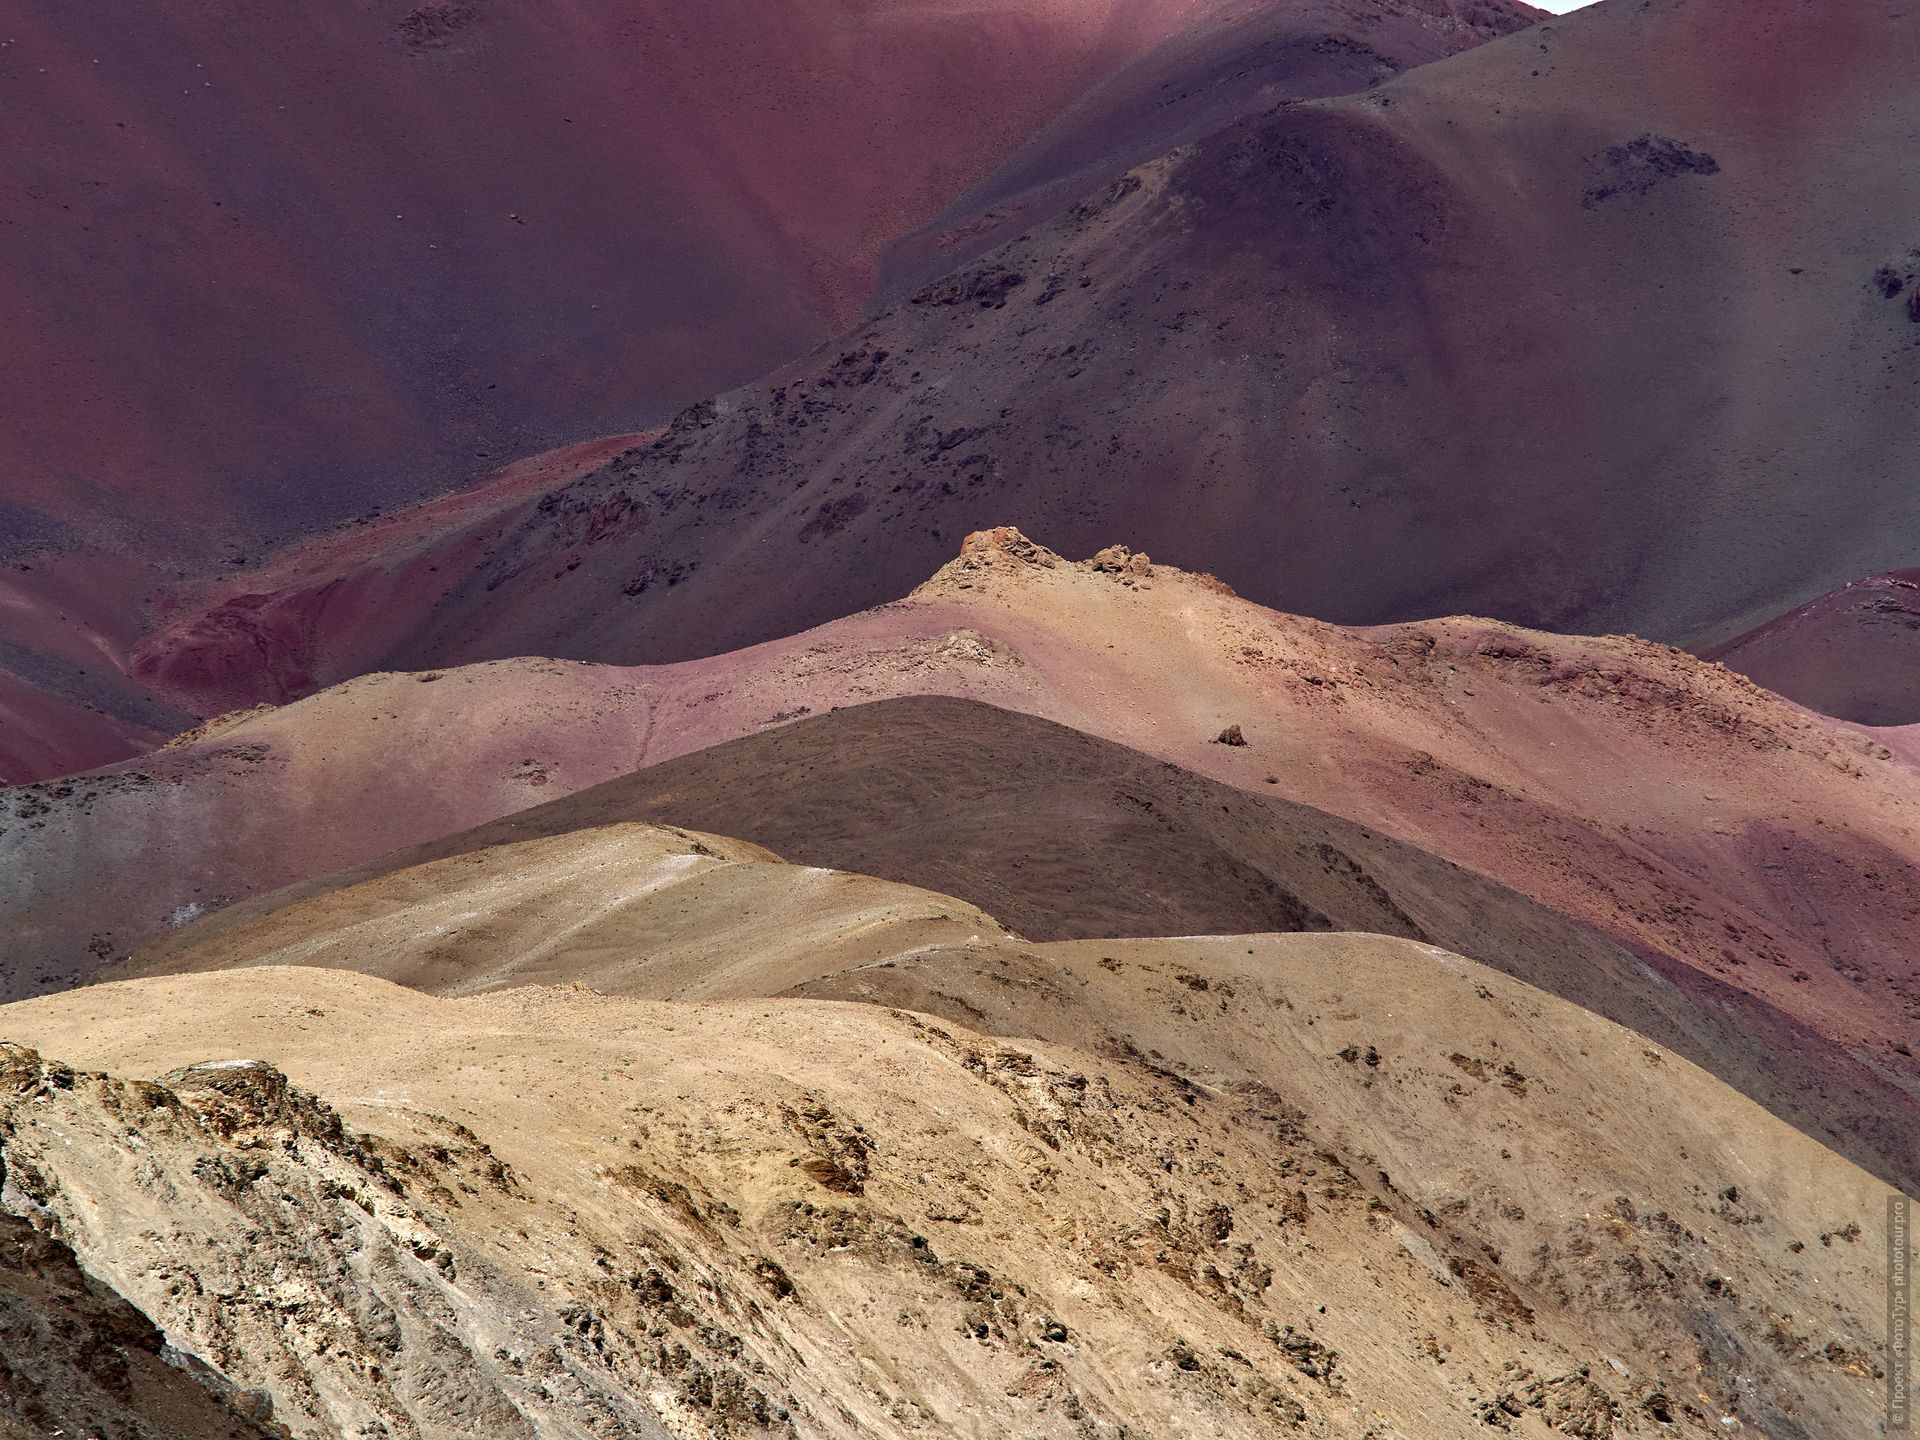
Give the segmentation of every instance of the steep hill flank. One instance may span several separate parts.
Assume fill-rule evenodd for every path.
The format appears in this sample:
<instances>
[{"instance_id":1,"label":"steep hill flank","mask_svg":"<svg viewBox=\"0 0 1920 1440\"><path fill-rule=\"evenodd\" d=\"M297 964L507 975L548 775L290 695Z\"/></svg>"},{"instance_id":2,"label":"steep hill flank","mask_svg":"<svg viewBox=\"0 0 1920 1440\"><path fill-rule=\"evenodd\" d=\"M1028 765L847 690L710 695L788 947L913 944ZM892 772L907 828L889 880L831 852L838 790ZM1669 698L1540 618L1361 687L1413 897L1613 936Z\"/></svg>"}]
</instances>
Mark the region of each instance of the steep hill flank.
<instances>
[{"instance_id":1,"label":"steep hill flank","mask_svg":"<svg viewBox=\"0 0 1920 1440\"><path fill-rule=\"evenodd\" d=\"M289 582L266 556L308 534L434 494L554 445L629 431L766 373L872 312L882 250L980 184L1018 146L1109 77L1175 70L1189 89L1238 92L1251 65L1272 97L1355 88L1529 22L1536 12L1509 0L989 0L946 6L879 0L588 0L556 9L492 0L369 0L286 23L276 10L229 0L161 0L138 8L79 0L15 17L0 45L0 183L16 203L0 238L0 305L13 320L0 374L13 422L0 437L0 555L12 612L0 659L0 714L29 730L0 740L0 775L16 781L86 769L144 748L156 699L114 673L134 636L168 615L184 573L222 587L215 603ZM384 603L403 637L445 588L425 561ZM313 623L386 644L354 621L381 604L353 583ZM78 651L64 609L72 573L110 612ZM1115 123L1159 124L1164 96L1126 91L1099 102ZM240 605L267 647L298 650L300 633ZM252 679L283 687L301 678L281 658ZM473 561L450 537L445 581ZM187 708L202 716L233 707L204 692ZM430 511L423 521L458 531L469 521ZM336 545L307 561L353 564ZM1039 156L1039 175L1078 163ZM232 703L286 698L267 688Z\"/></svg>"}]
</instances>

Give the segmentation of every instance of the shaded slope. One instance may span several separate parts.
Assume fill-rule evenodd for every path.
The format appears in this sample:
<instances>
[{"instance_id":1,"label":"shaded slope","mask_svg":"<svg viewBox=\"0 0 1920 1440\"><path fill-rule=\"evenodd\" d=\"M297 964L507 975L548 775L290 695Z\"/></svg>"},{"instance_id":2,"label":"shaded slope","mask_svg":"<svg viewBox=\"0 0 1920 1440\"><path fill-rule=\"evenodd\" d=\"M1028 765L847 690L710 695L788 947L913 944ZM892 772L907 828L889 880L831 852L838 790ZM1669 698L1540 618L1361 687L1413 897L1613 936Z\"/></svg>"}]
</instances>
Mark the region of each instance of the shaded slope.
<instances>
[{"instance_id":1,"label":"shaded slope","mask_svg":"<svg viewBox=\"0 0 1920 1440\"><path fill-rule=\"evenodd\" d=\"M1361 826L1272 795L1248 793L1044 719L961 698L911 697L839 709L673 759L424 848L440 855L620 820L679 825L752 839L792 862L876 875L965 898L1033 941L1125 935L1177 935L1337 929L1419 937L1488 961L1522 930L1533 944L1562 923L1470 873ZM377 864L416 863L416 852L401 852Z\"/></svg>"},{"instance_id":2,"label":"shaded slope","mask_svg":"<svg viewBox=\"0 0 1920 1440\"><path fill-rule=\"evenodd\" d=\"M321 679L526 652L651 661L719 652L883 601L933 565L965 530L1010 520L1084 553L1122 533L1167 559L1215 571L1261 603L1351 623L1466 611L1557 629L1626 630L1697 645L1733 635L1807 593L1909 558L1920 515L1911 393L1920 380L1920 337L1907 302L1920 178L1908 139L1920 118L1920 20L1886 0L1661 0L1596 7L1417 70L1365 96L1277 107L1158 159L769 380L686 411L660 439L525 510L400 638L359 650L343 638ZM205 662L192 635L168 632L142 648L145 673L188 696ZM304 614L312 597L290 590L272 604Z\"/></svg>"},{"instance_id":3,"label":"shaded slope","mask_svg":"<svg viewBox=\"0 0 1920 1440\"><path fill-rule=\"evenodd\" d=\"M1350 1440L1386 1425L1428 1437L1479 1437L1495 1411L1540 1434L1751 1433L1791 1440L1871 1425L1881 1401L1871 1362L1884 1288L1882 1247L1859 1239L1884 1206L1873 1181L1639 1037L1444 952L1387 939L1304 936L1218 942L1049 947L1026 993L1045 1023L1072 1025L1077 1044L1006 1042L888 1008L788 1000L665 1006L550 988L447 1001L342 974L296 969L134 982L8 1007L0 1023L41 1050L109 1071L4 1101L10 1156L33 1167L49 1224L173 1329L272 1387L278 1408L316 1435L482 1414L494 1433L548 1433L559 1403L629 1434L890 1434L965 1413L995 1432L1077 1437L1197 1427L1221 1436L1268 1435L1279 1425ZM260 1303L292 1286L308 1298L309 1325L286 1326ZM219 1303L164 1278L185 1256L225 1294ZM139 1109L145 1142L136 1157L118 1114Z\"/></svg>"},{"instance_id":4,"label":"shaded slope","mask_svg":"<svg viewBox=\"0 0 1920 1440\"><path fill-rule=\"evenodd\" d=\"M546 14L500 3L338 6L298 27L235 0L125 8L79 0L17 18L6 43L9 186L25 204L0 249L0 284L21 321L3 371L18 421L0 457L16 514L186 547L211 523L242 537L283 536L491 469L483 460L629 427L759 373L857 316L881 244L952 198L1071 96L1207 9L1163 0L928 8L845 0L707 5L584 3Z\"/></svg>"},{"instance_id":5,"label":"shaded slope","mask_svg":"<svg viewBox=\"0 0 1920 1440\"><path fill-rule=\"evenodd\" d=\"M1780 694L1820 712L1858 723L1876 726L1902 726L1920 722L1920 570L1906 570L1855 581L1702 653Z\"/></svg>"},{"instance_id":6,"label":"shaded slope","mask_svg":"<svg viewBox=\"0 0 1920 1440\"><path fill-rule=\"evenodd\" d=\"M125 659L152 618L143 599L173 578L161 566L117 559L104 563L98 553L46 553L0 561L0 782L12 784L91 769L149 750L193 721L191 709L158 696L141 681L124 673Z\"/></svg>"},{"instance_id":7,"label":"shaded slope","mask_svg":"<svg viewBox=\"0 0 1920 1440\"><path fill-rule=\"evenodd\" d=\"M380 857L367 865L230 906L178 936L161 950L203 950L207 933L301 896L492 847L613 825L679 826L749 839L795 864L857 872L961 897L1033 941L1100 935L1166 935L1338 929L1405 935L1462 950L1474 934L1479 959L1504 942L1488 911L1516 899L1473 875L1364 828L1270 795L1252 795L1046 720L966 699L926 695L840 708L681 756L468 831Z\"/></svg>"}]
</instances>

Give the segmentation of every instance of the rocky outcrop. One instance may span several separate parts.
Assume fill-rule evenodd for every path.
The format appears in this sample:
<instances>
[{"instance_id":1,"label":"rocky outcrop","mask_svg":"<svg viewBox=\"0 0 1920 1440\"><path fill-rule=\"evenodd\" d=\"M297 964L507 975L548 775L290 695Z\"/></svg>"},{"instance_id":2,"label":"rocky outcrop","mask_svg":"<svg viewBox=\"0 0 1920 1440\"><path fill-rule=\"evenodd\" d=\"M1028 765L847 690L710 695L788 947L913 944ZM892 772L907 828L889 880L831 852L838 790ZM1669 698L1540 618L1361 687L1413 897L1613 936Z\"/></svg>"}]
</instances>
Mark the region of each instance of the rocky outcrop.
<instances>
[{"instance_id":1,"label":"rocky outcrop","mask_svg":"<svg viewBox=\"0 0 1920 1440\"><path fill-rule=\"evenodd\" d=\"M298 1435L646 1436L663 1434L647 1404L576 1347L537 1343L569 1333L565 1304L528 1276L503 1270L448 1221L471 1197L515 1195L517 1179L465 1126L429 1120L413 1147L348 1129L337 1112L260 1060L213 1061L180 1069L156 1084L77 1072L20 1046L0 1050L0 1145L7 1161L8 1206L41 1229L85 1246L89 1260L165 1327L170 1347L235 1394L271 1397L252 1405ZM154 1326L129 1320L110 1344L116 1353ZM78 1166L58 1153L65 1148L84 1156Z\"/></svg>"},{"instance_id":2,"label":"rocky outcrop","mask_svg":"<svg viewBox=\"0 0 1920 1440\"><path fill-rule=\"evenodd\" d=\"M22 1440L49 1435L111 1435L120 1440L279 1440L287 1433L271 1421L272 1399L266 1391L242 1391L192 1357L172 1347L147 1315L82 1269L68 1245L15 1216L0 1214L0 1440Z\"/></svg>"},{"instance_id":3,"label":"rocky outcrop","mask_svg":"<svg viewBox=\"0 0 1920 1440\"><path fill-rule=\"evenodd\" d=\"M1860 1242L1881 1188L1689 1065L1565 1003L1430 947L1367 936L1095 943L854 967L796 997L673 1005L550 988L446 1001L337 971L270 969L110 985L0 1010L0 1026L35 1043L0 1057L0 1123L8 1212L63 1242L167 1335L304 1440L344 1437L845 1437L982 1433L1087 1440L1166 1435L1483 1440L1491 1423L1546 1439L1744 1433L1795 1440L1799 1414L1868 1427L1881 1399L1867 1356L1881 1295L1877 1247ZM106 1073L41 1058L64 1050Z\"/></svg>"}]
</instances>

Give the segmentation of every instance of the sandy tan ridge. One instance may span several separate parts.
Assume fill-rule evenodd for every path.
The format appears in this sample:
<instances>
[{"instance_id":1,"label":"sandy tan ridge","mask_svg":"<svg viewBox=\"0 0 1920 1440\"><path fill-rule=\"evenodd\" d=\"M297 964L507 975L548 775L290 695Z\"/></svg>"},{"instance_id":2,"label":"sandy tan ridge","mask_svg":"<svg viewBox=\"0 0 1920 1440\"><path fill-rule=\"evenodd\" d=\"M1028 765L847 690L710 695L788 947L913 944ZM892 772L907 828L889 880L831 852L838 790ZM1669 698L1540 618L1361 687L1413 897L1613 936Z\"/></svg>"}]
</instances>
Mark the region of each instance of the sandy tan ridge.
<instances>
[{"instance_id":1,"label":"sandy tan ridge","mask_svg":"<svg viewBox=\"0 0 1920 1440\"><path fill-rule=\"evenodd\" d=\"M72 1239L85 1262L234 1380L271 1389L278 1417L303 1438L417 1424L422 1435L886 1435L1484 1437L1489 1423L1521 1436L1822 1435L1871 1424L1880 1403L1872 1356L1881 1295L1880 1186L1693 1067L1588 1014L1432 947L1365 936L1050 945L1023 957L845 972L802 993L868 995L881 1005L776 998L672 1005L545 988L445 1001L339 971L269 969L111 984L0 1009L6 1035L112 1079L5 1051L0 1107L13 1194ZM1042 1040L985 1038L1007 1006ZM886 1002L909 998L942 1018L920 1019Z\"/></svg>"}]
</instances>

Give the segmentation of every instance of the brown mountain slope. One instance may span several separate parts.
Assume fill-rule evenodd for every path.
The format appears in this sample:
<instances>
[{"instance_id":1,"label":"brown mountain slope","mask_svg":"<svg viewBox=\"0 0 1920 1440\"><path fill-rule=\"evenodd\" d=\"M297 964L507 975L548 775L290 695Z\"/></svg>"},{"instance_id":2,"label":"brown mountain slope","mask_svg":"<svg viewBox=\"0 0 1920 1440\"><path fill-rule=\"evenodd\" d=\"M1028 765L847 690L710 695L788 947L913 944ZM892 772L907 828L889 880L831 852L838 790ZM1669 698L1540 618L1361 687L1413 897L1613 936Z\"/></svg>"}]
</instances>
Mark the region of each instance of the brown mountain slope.
<instances>
[{"instance_id":1,"label":"brown mountain slope","mask_svg":"<svg viewBox=\"0 0 1920 1440\"><path fill-rule=\"evenodd\" d=\"M715 653L839 616L899 593L970 528L1010 520L1084 553L1122 533L1171 561L1211 569L1260 602L1346 622L1474 612L1553 628L1624 629L1694 645L1723 639L1817 590L1908 559L1920 516L1911 396L1920 379L1920 327L1910 322L1920 178L1908 140L1920 118L1920 18L1892 0L1658 0L1593 8L1417 70L1365 96L1277 107L1162 157L775 377L688 410L660 438L526 507L467 565L434 573L438 595L401 638L386 628L371 647L326 621L332 595L386 582L378 560L322 588L236 585L301 640L317 683L371 670L540 652L627 661ZM233 680L275 643L219 604L144 643L135 666L154 685L190 699L218 677L209 709L237 703ZM262 674L243 698L280 698Z\"/></svg>"},{"instance_id":2,"label":"brown mountain slope","mask_svg":"<svg viewBox=\"0 0 1920 1440\"><path fill-rule=\"evenodd\" d=\"M586 985L598 991L656 999L691 1000L771 994L831 974L899 960L914 953L1021 945L997 920L958 899L865 876L788 864L756 846L725 838L639 824L614 824L473 850L303 896L279 892L192 924L115 970L117 979L273 964L347 968L434 993L456 995L528 985Z\"/></svg>"},{"instance_id":3,"label":"brown mountain slope","mask_svg":"<svg viewBox=\"0 0 1920 1440\"><path fill-rule=\"evenodd\" d=\"M530 984L573 984L650 999L695 1000L769 993L906 964L1020 975L1036 952L983 911L941 894L833 870L779 863L755 846L617 819L662 779L684 786L701 771L779 785L779 767L752 768L771 745L749 741L698 754L365 868L247 900L186 926L107 973L117 979L256 966L327 965L450 995ZM1088 824L1084 778L1078 806L1063 781L1074 757L1071 745L1115 751L1030 720L1012 731L1056 770L1056 788L1017 797L1058 814L1050 825L999 823L990 740L972 767L929 768L951 790L952 843L938 859L937 814L903 830L885 868L928 885L937 874L973 881L969 894L1010 896L1047 932L1094 933L1103 901L1116 895L1115 932L1155 931L1171 911L1227 920L1248 911L1294 930L1384 931L1438 942L1616 1022L1697 1063L1786 1121L1899 1184L1920 1184L1920 1107L1829 1041L1730 986L1672 985L1626 948L1481 878L1340 822L1169 771L1118 791L1136 804L1122 820ZM829 777L850 810L897 799L871 772ZM1150 854L1127 875L1153 899L1128 895L1113 872L1116 854ZM1203 835L1211 842L1198 865L1158 854ZM824 849L848 849L847 828L823 806ZM798 739L815 756L820 728L803 724L764 740ZM901 702L842 713L882 726ZM1256 901L1233 905L1249 876L1266 881ZM927 762L931 746L894 751ZM1045 905L1033 893L1038 884L1060 897ZM957 701L932 709L949 719Z\"/></svg>"},{"instance_id":4,"label":"brown mountain slope","mask_svg":"<svg viewBox=\"0 0 1920 1440\"><path fill-rule=\"evenodd\" d=\"M1855 581L1703 653L1809 708L1843 719L1874 726L1904 726L1920 722L1920 570L1905 570Z\"/></svg>"},{"instance_id":5,"label":"brown mountain slope","mask_svg":"<svg viewBox=\"0 0 1920 1440\"><path fill-rule=\"evenodd\" d=\"M951 693L1045 716L1239 788L1313 806L1472 870L1630 949L1699 1009L1727 1009L1856 1104L1873 1153L1895 1157L1920 1066L1912 1055L1920 1001L1909 941L1920 927L1920 774L1873 741L1789 706L1722 669L1644 641L1547 637L1473 619L1354 631L1278 615L1223 593L1218 586L1117 552L1074 566L1008 532L984 536L908 601L741 654L648 671L527 661L364 680L218 729L141 763L4 795L0 905L14 938L4 981L15 996L91 974L170 928L245 896L355 866L645 766L838 705L905 694ZM1247 745L1216 743L1235 724Z\"/></svg>"},{"instance_id":6,"label":"brown mountain slope","mask_svg":"<svg viewBox=\"0 0 1920 1440\"><path fill-rule=\"evenodd\" d=\"M1177 935L1337 929L1419 937L1488 960L1542 942L1541 928L1571 927L1474 874L1358 825L1271 794L1251 794L1044 719L963 698L914 696L841 708L705 748L454 835L226 907L143 952L145 956L205 950L207 935L314 894L482 849L612 825L646 824L743 837L796 864L856 872L961 897L1033 941L1109 935Z\"/></svg>"},{"instance_id":7,"label":"brown mountain slope","mask_svg":"<svg viewBox=\"0 0 1920 1440\"><path fill-rule=\"evenodd\" d=\"M47 1224L174 1332L271 1392L302 1436L424 1427L427 1433L837 1436L949 1432L954 1425L1048 1437L1156 1434L1480 1437L1492 1422L1523 1436L1749 1433L1794 1440L1871 1427L1881 1401L1872 1361L1885 1285L1878 1185L1699 1072L1623 1030L1442 951L1374 937L1298 936L1047 948L1028 994L1076 1043L997 1041L955 1021L799 998L665 1005L548 988L445 1001L336 971L260 970L104 986L0 1010L7 1033L87 1068L66 1085L30 1084L0 1101L0 1126Z\"/></svg>"},{"instance_id":8,"label":"brown mountain slope","mask_svg":"<svg viewBox=\"0 0 1920 1440\"><path fill-rule=\"evenodd\" d=\"M493 0L359 3L289 29L271 10L233 0L123 7L81 0L18 19L0 47L0 181L20 202L0 237L0 293L14 322L0 370L14 423L0 435L0 556L14 600L0 648L0 715L28 732L0 738L0 774L15 781L81 770L134 752L157 723L153 698L114 673L134 636L178 603L182 570L219 582L295 538L442 490L551 445L626 431L767 372L872 311L881 251L959 197L1074 99L1170 47L1189 86L1237 91L1251 65L1271 97L1354 88L1529 22L1536 13L1510 0L989 0L940 7L883 0L724 0L706 5L588 0L548 13ZM63 612L75 579L112 611L78 638ZM330 606L325 624L350 628L382 599L359 587ZM435 505L416 521L459 532L486 520ZM308 562L352 567L353 547L327 542ZM299 667L268 661L264 679L305 689ZM257 628L281 651L300 641L265 615ZM1166 110L1141 95L1136 123L1153 132ZM438 592L391 599L411 621Z\"/></svg>"}]
</instances>

